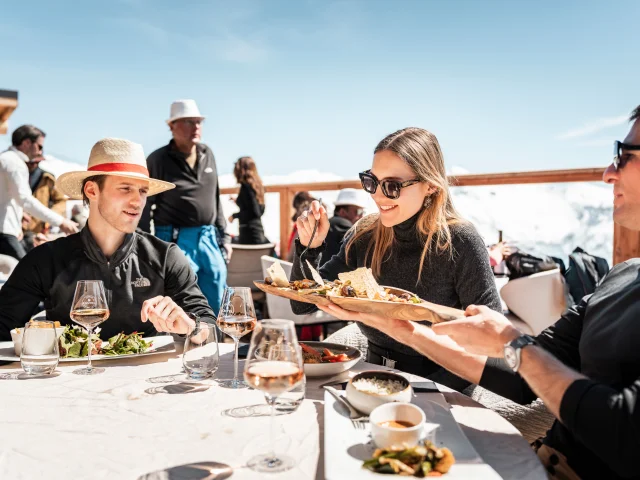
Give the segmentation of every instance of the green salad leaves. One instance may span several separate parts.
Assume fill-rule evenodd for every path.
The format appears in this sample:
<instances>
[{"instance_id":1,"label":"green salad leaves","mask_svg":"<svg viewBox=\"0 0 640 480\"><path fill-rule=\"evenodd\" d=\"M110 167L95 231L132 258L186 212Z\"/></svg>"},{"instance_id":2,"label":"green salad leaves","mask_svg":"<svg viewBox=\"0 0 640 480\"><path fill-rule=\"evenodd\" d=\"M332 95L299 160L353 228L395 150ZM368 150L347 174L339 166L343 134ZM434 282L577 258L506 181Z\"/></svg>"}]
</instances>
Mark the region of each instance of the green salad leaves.
<instances>
[{"instance_id":1,"label":"green salad leaves","mask_svg":"<svg viewBox=\"0 0 640 480\"><path fill-rule=\"evenodd\" d=\"M97 354L101 354L110 356L136 354L144 353L152 346L152 342L146 342L139 333L135 332L128 335L120 333L110 338L106 344L99 338L99 329L91 337L92 347L92 355ZM72 325L66 325L65 330L59 338L60 358L79 358L86 357L88 353L87 331L78 326Z\"/></svg>"}]
</instances>

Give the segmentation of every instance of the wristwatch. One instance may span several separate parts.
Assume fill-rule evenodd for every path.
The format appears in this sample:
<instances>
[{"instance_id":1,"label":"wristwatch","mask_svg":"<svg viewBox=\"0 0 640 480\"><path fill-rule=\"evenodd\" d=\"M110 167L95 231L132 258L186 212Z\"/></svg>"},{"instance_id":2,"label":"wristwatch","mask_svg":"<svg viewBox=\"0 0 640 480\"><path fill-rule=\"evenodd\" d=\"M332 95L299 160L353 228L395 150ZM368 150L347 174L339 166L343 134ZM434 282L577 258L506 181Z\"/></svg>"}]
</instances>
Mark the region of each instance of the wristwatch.
<instances>
[{"instance_id":1,"label":"wristwatch","mask_svg":"<svg viewBox=\"0 0 640 480\"><path fill-rule=\"evenodd\" d=\"M517 372L521 363L521 352L524 347L531 345L535 345L536 343L535 339L529 335L524 334L504 345L504 358L509 367L515 372Z\"/></svg>"}]
</instances>

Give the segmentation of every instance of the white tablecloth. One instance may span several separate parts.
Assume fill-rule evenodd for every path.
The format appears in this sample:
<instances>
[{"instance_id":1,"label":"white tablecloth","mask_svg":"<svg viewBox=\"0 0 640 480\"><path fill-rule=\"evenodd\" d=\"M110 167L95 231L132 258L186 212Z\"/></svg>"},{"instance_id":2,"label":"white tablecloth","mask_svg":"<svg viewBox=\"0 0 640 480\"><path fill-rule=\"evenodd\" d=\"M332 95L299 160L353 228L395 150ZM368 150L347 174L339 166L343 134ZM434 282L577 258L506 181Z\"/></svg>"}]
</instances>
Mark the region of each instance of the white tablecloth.
<instances>
[{"instance_id":1,"label":"white tablecloth","mask_svg":"<svg viewBox=\"0 0 640 480\"><path fill-rule=\"evenodd\" d=\"M45 478L50 479L90 478L95 479L135 479L144 474L190 462L213 461L225 463L235 468L233 479L264 478L243 466L250 457L269 450L269 416L242 418L231 416L229 410L247 405L265 405L264 397L260 392L247 389L233 391L221 388L212 381L201 382L210 386L206 390L187 394L153 393L166 384L149 382L156 377L180 373L182 359L173 353L153 356L101 362L107 371L100 375L84 377L71 374L80 364L59 364L59 375L48 378L21 380L0 380L0 478L4 480ZM518 431L500 416L458 393L445 394L454 415L482 458L506 479L531 480L545 478L544 470ZM275 448L279 452L286 452L299 460L295 470L272 476L279 479L323 479L323 410L321 384L328 379L308 379L307 398L295 413L277 416ZM232 345L221 344L221 360L217 378L229 378L233 372ZM19 363L0 367L0 374L20 370ZM374 367L363 363L356 370Z\"/></svg>"}]
</instances>

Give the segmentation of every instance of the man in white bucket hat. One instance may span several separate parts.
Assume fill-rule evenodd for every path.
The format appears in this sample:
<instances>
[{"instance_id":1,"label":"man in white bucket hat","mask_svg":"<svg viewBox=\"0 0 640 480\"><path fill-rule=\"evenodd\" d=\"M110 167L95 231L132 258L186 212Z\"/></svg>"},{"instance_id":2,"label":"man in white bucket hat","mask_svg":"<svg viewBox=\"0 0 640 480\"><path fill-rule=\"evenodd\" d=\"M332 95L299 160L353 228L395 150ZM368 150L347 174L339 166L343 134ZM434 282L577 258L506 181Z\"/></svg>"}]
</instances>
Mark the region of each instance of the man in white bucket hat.
<instances>
[{"instance_id":1,"label":"man in white bucket hat","mask_svg":"<svg viewBox=\"0 0 640 480\"><path fill-rule=\"evenodd\" d=\"M197 284L195 275L181 251L174 245L136 231L147 197L174 188L173 184L149 178L145 156L141 145L123 139L107 138L96 143L91 151L87 170L64 173L57 179L56 188L73 199L83 199L89 206L89 215L86 226L77 234L51 241L35 248L22 259L0 291L0 340L10 340L10 330L25 325L41 301L45 306L48 318L57 320L64 324L71 323L69 316L77 280L103 280L110 309L110 319L101 325L103 340L121 332L153 335L157 332L187 333L194 327L197 317L209 322L216 322L213 313Z\"/></svg>"},{"instance_id":2,"label":"man in white bucket hat","mask_svg":"<svg viewBox=\"0 0 640 480\"><path fill-rule=\"evenodd\" d=\"M330 221L329 231L325 240L325 248L323 254L323 261L329 261L333 255L338 254L346 232L363 216L367 203L367 199L368 195L362 190L358 190L351 188L345 188L340 191L334 205L334 214Z\"/></svg>"},{"instance_id":3,"label":"man in white bucket hat","mask_svg":"<svg viewBox=\"0 0 640 480\"><path fill-rule=\"evenodd\" d=\"M140 225L141 230L150 232L152 218L155 235L163 240L176 243L189 259L192 269L197 273L198 283L214 312L218 311L226 283L227 271L225 258L229 258L231 254L230 238L226 233L226 220L221 207L219 186L216 163L212 150L201 142L201 131L204 118L194 100L177 100L171 106L170 115L167 121L173 137L169 144L153 152L147 160L150 177L174 183L177 188L159 195L147 204Z\"/></svg>"}]
</instances>

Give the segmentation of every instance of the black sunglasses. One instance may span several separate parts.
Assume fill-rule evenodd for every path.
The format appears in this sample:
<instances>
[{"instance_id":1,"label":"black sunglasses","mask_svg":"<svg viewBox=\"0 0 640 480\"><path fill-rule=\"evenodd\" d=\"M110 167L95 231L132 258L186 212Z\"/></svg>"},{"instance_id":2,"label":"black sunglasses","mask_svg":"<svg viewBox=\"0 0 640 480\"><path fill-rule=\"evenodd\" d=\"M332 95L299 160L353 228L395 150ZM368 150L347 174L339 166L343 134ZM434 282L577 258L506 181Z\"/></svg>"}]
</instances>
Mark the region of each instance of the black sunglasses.
<instances>
[{"instance_id":1,"label":"black sunglasses","mask_svg":"<svg viewBox=\"0 0 640 480\"><path fill-rule=\"evenodd\" d=\"M419 179L415 179L402 182L394 180L380 180L368 170L367 171L359 173L359 175L363 189L370 194L374 194L377 190L378 185L381 185L383 194L390 199L397 199L400 195L401 189L421 182Z\"/></svg>"},{"instance_id":2,"label":"black sunglasses","mask_svg":"<svg viewBox=\"0 0 640 480\"><path fill-rule=\"evenodd\" d=\"M640 150L640 145L636 145L626 144L619 141L614 141L613 164L616 170L620 170L625 167L627 163L631 158L623 156L622 153L623 150L627 150L636 151Z\"/></svg>"}]
</instances>

